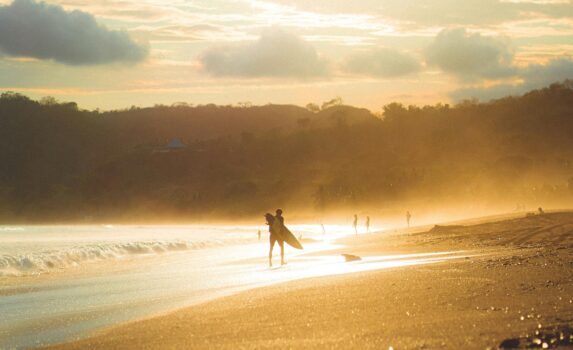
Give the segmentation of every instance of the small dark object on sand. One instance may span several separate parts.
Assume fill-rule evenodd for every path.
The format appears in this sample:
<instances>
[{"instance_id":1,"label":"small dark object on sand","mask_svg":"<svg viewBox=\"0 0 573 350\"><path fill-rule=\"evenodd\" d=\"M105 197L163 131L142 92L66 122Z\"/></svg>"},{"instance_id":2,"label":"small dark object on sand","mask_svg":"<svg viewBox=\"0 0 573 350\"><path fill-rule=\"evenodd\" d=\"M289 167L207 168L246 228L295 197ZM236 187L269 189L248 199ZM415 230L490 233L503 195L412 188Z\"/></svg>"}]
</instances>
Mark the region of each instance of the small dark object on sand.
<instances>
[{"instance_id":1,"label":"small dark object on sand","mask_svg":"<svg viewBox=\"0 0 573 350\"><path fill-rule=\"evenodd\" d=\"M348 254L341 254L345 259L346 262L357 261L361 260L363 259L359 256Z\"/></svg>"}]
</instances>

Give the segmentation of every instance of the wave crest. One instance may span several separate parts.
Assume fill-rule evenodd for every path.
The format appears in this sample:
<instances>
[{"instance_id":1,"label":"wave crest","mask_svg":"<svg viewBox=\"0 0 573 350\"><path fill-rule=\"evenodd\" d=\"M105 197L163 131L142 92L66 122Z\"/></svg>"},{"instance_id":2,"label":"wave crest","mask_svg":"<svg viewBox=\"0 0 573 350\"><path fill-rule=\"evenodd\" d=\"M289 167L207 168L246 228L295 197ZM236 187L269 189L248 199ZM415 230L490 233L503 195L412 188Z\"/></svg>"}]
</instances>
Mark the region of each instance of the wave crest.
<instances>
[{"instance_id":1,"label":"wave crest","mask_svg":"<svg viewBox=\"0 0 573 350\"><path fill-rule=\"evenodd\" d=\"M24 275L37 274L54 269L62 269L79 265L89 261L113 259L120 259L124 257L133 255L156 254L194 249L200 249L212 245L217 242L195 242L195 243L183 241L143 241L141 242L111 243L91 244L60 250L53 250L21 255L0 255L0 276L19 276Z\"/></svg>"}]
</instances>

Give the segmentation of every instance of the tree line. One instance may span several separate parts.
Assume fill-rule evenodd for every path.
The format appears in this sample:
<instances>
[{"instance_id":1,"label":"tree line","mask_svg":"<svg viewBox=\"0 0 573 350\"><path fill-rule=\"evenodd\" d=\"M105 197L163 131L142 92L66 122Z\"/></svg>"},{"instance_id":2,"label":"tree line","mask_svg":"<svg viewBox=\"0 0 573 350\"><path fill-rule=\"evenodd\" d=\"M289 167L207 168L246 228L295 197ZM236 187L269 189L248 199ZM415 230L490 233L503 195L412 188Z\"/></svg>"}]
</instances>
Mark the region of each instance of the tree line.
<instances>
[{"instance_id":1,"label":"tree line","mask_svg":"<svg viewBox=\"0 0 573 350\"><path fill-rule=\"evenodd\" d=\"M367 110L344 105L338 98L321 106L310 104L306 108L288 105L242 106L191 105L181 104L100 112L82 110L74 103L61 103L52 98L35 101L21 94L7 92L0 95L0 221L5 222L28 221L77 221L171 219L191 220L203 217L254 217L271 208L281 206L307 213L323 213L343 209L407 207L415 205L442 206L458 203L478 203L503 205L549 203L566 206L573 197L573 82L565 81L515 97L508 97L485 103L466 101L455 105L407 106L397 103L387 104L378 116ZM165 147L172 138L179 138L186 146L180 149L169 149Z\"/></svg>"}]
</instances>

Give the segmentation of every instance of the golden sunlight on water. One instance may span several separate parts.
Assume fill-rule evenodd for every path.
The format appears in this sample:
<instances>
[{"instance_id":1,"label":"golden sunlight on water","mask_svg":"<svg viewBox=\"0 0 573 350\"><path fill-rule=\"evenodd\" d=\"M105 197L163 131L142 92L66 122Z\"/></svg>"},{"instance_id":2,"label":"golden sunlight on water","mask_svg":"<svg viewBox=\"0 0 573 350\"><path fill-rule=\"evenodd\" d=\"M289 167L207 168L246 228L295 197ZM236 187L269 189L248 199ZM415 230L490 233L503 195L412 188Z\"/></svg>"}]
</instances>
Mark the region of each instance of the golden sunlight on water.
<instances>
[{"instance_id":1,"label":"golden sunlight on water","mask_svg":"<svg viewBox=\"0 0 573 350\"><path fill-rule=\"evenodd\" d=\"M439 252L415 254L391 255L387 255L360 257L360 260L352 261L347 261L344 255L324 255L313 257L300 257L296 258L296 262L290 263L285 266L275 268L281 271L280 279L292 280L304 278L337 275L386 269L438 263L458 259L462 259L471 256L468 252L460 251L452 251L450 252Z\"/></svg>"}]
</instances>

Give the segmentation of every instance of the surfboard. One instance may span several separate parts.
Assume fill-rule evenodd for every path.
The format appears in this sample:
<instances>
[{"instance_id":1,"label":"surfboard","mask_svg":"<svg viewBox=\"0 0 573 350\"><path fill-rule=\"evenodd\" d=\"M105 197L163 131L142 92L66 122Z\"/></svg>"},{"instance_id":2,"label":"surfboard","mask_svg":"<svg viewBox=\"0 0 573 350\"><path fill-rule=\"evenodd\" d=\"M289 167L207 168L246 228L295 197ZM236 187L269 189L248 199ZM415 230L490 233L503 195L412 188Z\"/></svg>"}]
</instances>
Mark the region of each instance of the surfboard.
<instances>
[{"instance_id":1,"label":"surfboard","mask_svg":"<svg viewBox=\"0 0 573 350\"><path fill-rule=\"evenodd\" d=\"M283 226L281 234L285 242L294 248L299 249L304 249L302 245L299 241L289 229L285 226Z\"/></svg>"}]
</instances>

